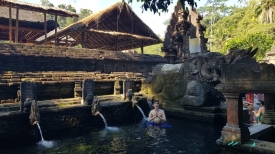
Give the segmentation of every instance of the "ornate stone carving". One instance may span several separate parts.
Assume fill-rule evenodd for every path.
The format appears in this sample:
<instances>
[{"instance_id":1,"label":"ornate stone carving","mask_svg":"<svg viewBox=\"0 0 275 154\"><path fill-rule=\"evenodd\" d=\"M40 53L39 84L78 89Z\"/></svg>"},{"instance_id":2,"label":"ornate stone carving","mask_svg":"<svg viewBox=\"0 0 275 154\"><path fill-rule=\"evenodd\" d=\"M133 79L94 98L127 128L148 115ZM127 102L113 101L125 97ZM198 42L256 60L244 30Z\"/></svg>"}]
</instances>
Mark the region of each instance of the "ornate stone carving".
<instances>
[{"instance_id":1,"label":"ornate stone carving","mask_svg":"<svg viewBox=\"0 0 275 154\"><path fill-rule=\"evenodd\" d=\"M29 116L30 122L31 125L35 125L35 124L39 123L40 119L40 114L38 108L37 102L34 100L33 99L31 106L31 111Z\"/></svg>"},{"instance_id":2,"label":"ornate stone carving","mask_svg":"<svg viewBox=\"0 0 275 154\"><path fill-rule=\"evenodd\" d=\"M92 107L91 109L92 115L96 116L100 113L101 109L100 104L100 98L99 100L98 96L95 96L93 100Z\"/></svg>"},{"instance_id":3,"label":"ornate stone carving","mask_svg":"<svg viewBox=\"0 0 275 154\"><path fill-rule=\"evenodd\" d=\"M85 105L91 105L93 101L94 95L94 81L91 79L85 79L84 81L83 79L82 88L82 103L80 104Z\"/></svg>"},{"instance_id":4,"label":"ornate stone carving","mask_svg":"<svg viewBox=\"0 0 275 154\"><path fill-rule=\"evenodd\" d=\"M201 50L202 54L207 52L206 42L207 44L207 39L204 38L204 32L206 29L206 27L200 24L200 20L202 20L202 16L196 13L196 11L192 5L191 8L191 15L190 12L182 8L184 6L177 5L174 10L170 24L167 28L167 31L163 45L162 51L166 53L165 56L168 62L168 63L172 64L176 63L177 60L183 61L186 59L192 58L191 57L189 46L190 34L192 33L195 37L200 38L200 42ZM197 26L196 24L192 19L192 18L196 18L197 22ZM195 36L196 33L199 33L199 35ZM191 22L193 21L194 23Z\"/></svg>"},{"instance_id":5,"label":"ornate stone carving","mask_svg":"<svg viewBox=\"0 0 275 154\"><path fill-rule=\"evenodd\" d=\"M246 65L251 66L251 69L258 70L258 63L252 58L255 53L255 50L248 49L250 50L243 50L247 54L245 54L239 50L230 51L230 54L225 56L219 53L213 52L208 52L204 54L198 55L190 59L186 59L184 63L178 64L160 64L156 66L153 70L152 76L149 81L146 81L147 85L143 85L148 88L148 94L155 95L157 100L158 99L165 103L166 105L171 104L185 105L198 106L208 106L219 105L221 101L224 101L224 98L221 92L217 91L214 87L222 81L225 74L222 74L221 71L223 64L233 64ZM248 75L247 72L241 73L243 72L236 71L238 75L242 74L246 76ZM230 69L230 76L236 79L234 73L233 74Z\"/></svg>"}]
</instances>

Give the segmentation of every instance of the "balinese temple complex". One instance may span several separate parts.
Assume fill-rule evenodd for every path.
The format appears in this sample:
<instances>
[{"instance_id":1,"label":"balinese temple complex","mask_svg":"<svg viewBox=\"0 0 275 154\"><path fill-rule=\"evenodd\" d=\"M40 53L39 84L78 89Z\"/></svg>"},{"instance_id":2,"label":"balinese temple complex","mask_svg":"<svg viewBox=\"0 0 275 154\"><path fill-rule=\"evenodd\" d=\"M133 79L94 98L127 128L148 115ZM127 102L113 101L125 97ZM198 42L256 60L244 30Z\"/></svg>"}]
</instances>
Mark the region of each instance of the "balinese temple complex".
<instances>
[{"instance_id":1,"label":"balinese temple complex","mask_svg":"<svg viewBox=\"0 0 275 154\"><path fill-rule=\"evenodd\" d=\"M251 153L260 154L267 153L274 154L275 144L275 109L274 105L275 97L275 68L273 64L274 60L275 46L268 54L263 63L258 63L253 57L257 50L234 50L227 55L207 51L206 44L208 39L204 37L205 27L200 23L203 17L197 13L195 7L191 5L189 11L178 3L175 7L163 42L136 14L126 2L119 2L101 11L92 14L62 29L58 26L57 17L78 17L78 14L63 9L32 4L15 0L0 0L0 148L2 153L29 153L33 151L37 153L137 153L211 153L236 154ZM244 98L246 93L264 94L264 101L265 112L262 116L262 123L255 124L251 113L254 108L244 105ZM163 43L162 50L166 56L143 54L143 47ZM146 116L152 113L157 115L152 118L152 127L142 127L151 123L146 120ZM141 47L141 54L120 52ZM151 112L153 107L157 108L156 99L163 113ZM53 144L53 149L41 147L40 143ZM119 132L114 126L125 125L130 130L122 128ZM54 20L47 20L47 14L54 16ZM63 132L64 136L65 140L58 139ZM81 137L75 137L77 132L81 133ZM88 131L88 135L83 135L84 131ZM168 117L166 121L163 110ZM213 124L221 125L216 128ZM73 147L77 151L70 151ZM97 127L101 129L92 129ZM14 150L18 152L9 152Z\"/></svg>"}]
</instances>

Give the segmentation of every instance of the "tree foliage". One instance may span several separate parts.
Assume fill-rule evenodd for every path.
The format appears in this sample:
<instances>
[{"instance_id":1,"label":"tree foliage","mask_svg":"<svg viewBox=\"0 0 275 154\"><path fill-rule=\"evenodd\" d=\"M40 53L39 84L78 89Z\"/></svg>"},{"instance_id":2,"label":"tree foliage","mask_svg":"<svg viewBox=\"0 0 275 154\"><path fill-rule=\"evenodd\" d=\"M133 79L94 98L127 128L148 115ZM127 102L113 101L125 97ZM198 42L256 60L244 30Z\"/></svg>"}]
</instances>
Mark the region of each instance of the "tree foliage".
<instances>
[{"instance_id":1,"label":"tree foliage","mask_svg":"<svg viewBox=\"0 0 275 154\"><path fill-rule=\"evenodd\" d=\"M236 8L236 6L228 6L224 3L228 2L228 0L217 0L213 3L209 3L211 2L208 0L205 5L197 9L197 10L200 14L204 16L204 19L202 23L203 24L208 27L209 26L211 25L211 20L212 22L212 23L216 23L216 22L224 17L229 15L233 13Z\"/></svg>"},{"instance_id":2,"label":"tree foliage","mask_svg":"<svg viewBox=\"0 0 275 154\"><path fill-rule=\"evenodd\" d=\"M211 38L210 35L211 27L209 26L206 31L205 35L209 38L209 42L211 43L211 51L218 51L225 54L229 49L244 48L248 48L251 46L254 48L258 48L258 51L255 57L258 61L264 58L267 51L269 51L271 47L274 43L275 33L275 28L274 24L268 23L263 23L260 19L261 12L257 12L258 10L255 8L261 8L261 3L257 3L256 4L254 0L250 0L248 4L240 8L236 8L232 14L227 15L223 17L218 21L212 25L213 34ZM261 0L259 1L265 1Z\"/></svg>"},{"instance_id":3,"label":"tree foliage","mask_svg":"<svg viewBox=\"0 0 275 154\"><path fill-rule=\"evenodd\" d=\"M66 17L58 16L57 21L61 29L68 26L73 23L88 16L93 13L92 10L86 9L81 8L79 13L79 17ZM77 12L75 8L71 5L69 4L60 4L56 7L63 9L68 10L72 12ZM48 0L40 0L41 5L44 6L54 7L54 5ZM54 19L55 15L47 14L47 19L55 20Z\"/></svg>"},{"instance_id":4,"label":"tree foliage","mask_svg":"<svg viewBox=\"0 0 275 154\"><path fill-rule=\"evenodd\" d=\"M159 13L160 15L160 12L168 12L168 6L172 4L173 2L173 0L137 0L137 2L142 2L143 4L142 3L141 7L144 12L145 9L145 11L149 10L153 12L154 13ZM177 0L177 2L181 4L187 11L188 9L188 7L185 7L187 2L188 5L197 6L197 2L196 4L195 0ZM134 1L132 0L128 0L128 3L132 3ZM126 0L122 0L123 2Z\"/></svg>"},{"instance_id":5,"label":"tree foliage","mask_svg":"<svg viewBox=\"0 0 275 154\"><path fill-rule=\"evenodd\" d=\"M274 23L275 4L275 0L251 0L250 2L250 6L254 5L253 6L252 10L253 8L255 11L256 16L258 16L260 20L261 23Z\"/></svg>"},{"instance_id":6,"label":"tree foliage","mask_svg":"<svg viewBox=\"0 0 275 154\"><path fill-rule=\"evenodd\" d=\"M262 34L256 33L255 34L251 34L243 36L244 37L233 38L229 40L225 41L225 44L223 52L225 53L227 51L233 49L238 49L242 48L244 49L248 49L249 47L258 48L258 52L256 53L255 58L257 60L262 60L265 56L267 51L269 51L271 47L274 42L274 37L265 35L267 34Z\"/></svg>"},{"instance_id":7,"label":"tree foliage","mask_svg":"<svg viewBox=\"0 0 275 154\"><path fill-rule=\"evenodd\" d=\"M60 26L60 28L63 28L77 21L79 19L76 17L69 18L67 17L58 16L58 19L57 20ZM60 4L59 3L58 8L60 8L71 11L72 12L76 12L76 10L73 6L64 4Z\"/></svg>"}]
</instances>

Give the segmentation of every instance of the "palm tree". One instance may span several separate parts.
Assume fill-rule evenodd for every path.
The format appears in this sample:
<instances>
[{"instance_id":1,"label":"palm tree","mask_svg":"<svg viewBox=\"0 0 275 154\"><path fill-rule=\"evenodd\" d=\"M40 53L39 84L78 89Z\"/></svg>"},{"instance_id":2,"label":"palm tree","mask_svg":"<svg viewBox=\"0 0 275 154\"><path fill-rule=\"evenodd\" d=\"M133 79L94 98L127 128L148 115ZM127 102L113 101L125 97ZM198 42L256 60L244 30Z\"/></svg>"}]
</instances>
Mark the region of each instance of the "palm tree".
<instances>
[{"instance_id":1,"label":"palm tree","mask_svg":"<svg viewBox=\"0 0 275 154\"><path fill-rule=\"evenodd\" d=\"M259 18L262 24L263 23L273 23L274 21L275 5L275 0L251 0L250 2L250 6L251 6L255 9L255 13Z\"/></svg>"}]
</instances>

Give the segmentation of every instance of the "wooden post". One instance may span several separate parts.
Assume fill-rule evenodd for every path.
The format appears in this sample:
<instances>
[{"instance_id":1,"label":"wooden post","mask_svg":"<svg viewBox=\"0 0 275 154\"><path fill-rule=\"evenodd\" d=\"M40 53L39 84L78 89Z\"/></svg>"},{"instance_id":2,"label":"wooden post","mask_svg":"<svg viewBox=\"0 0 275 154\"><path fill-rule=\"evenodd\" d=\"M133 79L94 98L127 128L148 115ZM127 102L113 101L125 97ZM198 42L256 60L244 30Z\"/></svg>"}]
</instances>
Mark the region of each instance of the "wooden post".
<instances>
[{"instance_id":1,"label":"wooden post","mask_svg":"<svg viewBox=\"0 0 275 154\"><path fill-rule=\"evenodd\" d=\"M55 46L57 46L57 12L55 15Z\"/></svg>"},{"instance_id":2,"label":"wooden post","mask_svg":"<svg viewBox=\"0 0 275 154\"><path fill-rule=\"evenodd\" d=\"M118 51L118 37L116 35L116 51ZM118 33L118 25L119 15L117 11L117 26L116 24L117 31Z\"/></svg>"},{"instance_id":3,"label":"wooden post","mask_svg":"<svg viewBox=\"0 0 275 154\"><path fill-rule=\"evenodd\" d=\"M66 40L65 45L67 48L68 44L68 35L66 35Z\"/></svg>"},{"instance_id":4,"label":"wooden post","mask_svg":"<svg viewBox=\"0 0 275 154\"><path fill-rule=\"evenodd\" d=\"M143 46L144 48L144 43L142 39L141 52L141 54L144 54L144 49Z\"/></svg>"},{"instance_id":5,"label":"wooden post","mask_svg":"<svg viewBox=\"0 0 275 154\"><path fill-rule=\"evenodd\" d=\"M81 39L82 45L81 43L83 49L84 47L85 49L84 38L84 32L82 31L81 35Z\"/></svg>"},{"instance_id":6,"label":"wooden post","mask_svg":"<svg viewBox=\"0 0 275 154\"><path fill-rule=\"evenodd\" d=\"M47 22L46 17L46 12L44 12L44 28L45 38L44 42L45 46L47 43L47 24L46 20Z\"/></svg>"},{"instance_id":7,"label":"wooden post","mask_svg":"<svg viewBox=\"0 0 275 154\"><path fill-rule=\"evenodd\" d=\"M11 11L12 11L10 7L9 9L9 40L11 44L12 42L12 16Z\"/></svg>"},{"instance_id":8,"label":"wooden post","mask_svg":"<svg viewBox=\"0 0 275 154\"><path fill-rule=\"evenodd\" d=\"M18 43L18 38L19 24L19 19L18 21L19 14L19 10L20 9L16 8L16 26L15 39L15 43Z\"/></svg>"},{"instance_id":9,"label":"wooden post","mask_svg":"<svg viewBox=\"0 0 275 154\"><path fill-rule=\"evenodd\" d=\"M116 51L118 51L118 37L116 37Z\"/></svg>"}]
</instances>

